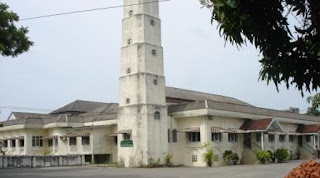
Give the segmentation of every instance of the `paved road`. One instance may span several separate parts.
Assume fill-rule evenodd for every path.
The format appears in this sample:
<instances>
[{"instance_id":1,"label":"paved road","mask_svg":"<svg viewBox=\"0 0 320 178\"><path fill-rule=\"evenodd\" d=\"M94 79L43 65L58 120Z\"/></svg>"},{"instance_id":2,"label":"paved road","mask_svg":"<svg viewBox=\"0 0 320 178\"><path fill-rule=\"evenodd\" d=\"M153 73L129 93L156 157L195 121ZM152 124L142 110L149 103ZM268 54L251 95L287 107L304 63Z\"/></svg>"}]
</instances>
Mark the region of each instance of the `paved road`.
<instances>
[{"instance_id":1,"label":"paved road","mask_svg":"<svg viewBox=\"0 0 320 178\"><path fill-rule=\"evenodd\" d=\"M188 168L184 167L174 168L163 168L141 169L102 167L89 166L77 167L64 167L42 168L38 168L6 169L0 169L0 178L14 178L18 177L29 178L37 178L74 177L109 178L182 178L282 178L294 167L298 165L301 161L294 161L294 162L279 164L255 165L221 166L223 167L205 168Z\"/></svg>"}]
</instances>

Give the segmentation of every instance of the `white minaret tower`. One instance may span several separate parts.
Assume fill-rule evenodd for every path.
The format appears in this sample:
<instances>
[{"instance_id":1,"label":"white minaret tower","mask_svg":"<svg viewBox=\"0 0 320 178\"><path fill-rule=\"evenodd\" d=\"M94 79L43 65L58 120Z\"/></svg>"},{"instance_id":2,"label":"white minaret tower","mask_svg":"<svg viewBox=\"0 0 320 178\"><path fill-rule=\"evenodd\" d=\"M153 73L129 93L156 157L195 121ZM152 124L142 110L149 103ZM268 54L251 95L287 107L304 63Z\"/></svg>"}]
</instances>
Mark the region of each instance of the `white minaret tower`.
<instances>
[{"instance_id":1,"label":"white minaret tower","mask_svg":"<svg viewBox=\"0 0 320 178\"><path fill-rule=\"evenodd\" d=\"M161 46L161 22L159 18L159 2L152 0L124 0L124 14L122 30L121 72L119 82L119 94L118 129L118 161L128 167L147 165L160 159L163 162L168 149L168 129L167 112L165 98L165 83L163 59L163 50Z\"/></svg>"}]
</instances>

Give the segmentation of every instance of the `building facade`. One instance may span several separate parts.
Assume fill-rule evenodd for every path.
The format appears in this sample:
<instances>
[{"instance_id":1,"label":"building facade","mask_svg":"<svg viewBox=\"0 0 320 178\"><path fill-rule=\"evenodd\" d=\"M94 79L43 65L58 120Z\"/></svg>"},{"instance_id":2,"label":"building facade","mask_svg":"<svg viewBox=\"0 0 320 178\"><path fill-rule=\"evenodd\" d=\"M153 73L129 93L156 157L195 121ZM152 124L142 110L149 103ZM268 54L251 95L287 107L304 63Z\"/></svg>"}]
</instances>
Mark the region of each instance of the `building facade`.
<instances>
[{"instance_id":1,"label":"building facade","mask_svg":"<svg viewBox=\"0 0 320 178\"><path fill-rule=\"evenodd\" d=\"M205 162L202 157L206 150L202 145L209 144L209 148L213 150L216 165L224 164L223 154L226 150L230 150L238 154L240 158L239 163L256 163L255 153L259 150L269 150L273 152L279 148L289 149L291 158L308 158L319 146L320 118L301 114L295 109L284 111L260 108L234 98L230 97L170 87L166 87L165 82L163 62L163 50L161 44L161 22L159 18L159 4L153 0L124 0L124 5L121 58L121 66L119 84L119 103L103 103L78 100L47 114L13 112L0 128L1 151L5 155L85 155L86 162L97 163L116 163L129 167L135 167L144 166L156 163L163 164L167 155L171 155L173 164L191 166L205 166Z\"/></svg>"}]
</instances>

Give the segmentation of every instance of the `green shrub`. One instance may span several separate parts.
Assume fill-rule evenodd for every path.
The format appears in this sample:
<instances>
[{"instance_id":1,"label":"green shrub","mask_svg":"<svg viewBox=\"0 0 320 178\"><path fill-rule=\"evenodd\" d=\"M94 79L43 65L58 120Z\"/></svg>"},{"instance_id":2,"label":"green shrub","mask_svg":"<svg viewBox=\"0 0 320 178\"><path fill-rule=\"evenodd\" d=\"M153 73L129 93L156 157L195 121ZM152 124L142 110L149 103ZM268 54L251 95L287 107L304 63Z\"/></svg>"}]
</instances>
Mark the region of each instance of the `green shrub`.
<instances>
[{"instance_id":1,"label":"green shrub","mask_svg":"<svg viewBox=\"0 0 320 178\"><path fill-rule=\"evenodd\" d=\"M275 158L278 159L278 163L282 163L284 161L288 159L289 155L288 150L286 149L277 149L275 153Z\"/></svg>"},{"instance_id":2,"label":"green shrub","mask_svg":"<svg viewBox=\"0 0 320 178\"><path fill-rule=\"evenodd\" d=\"M207 152L202 155L205 162L206 162L207 166L212 167L212 164L214 159L214 155L212 149L208 149Z\"/></svg>"},{"instance_id":3,"label":"green shrub","mask_svg":"<svg viewBox=\"0 0 320 178\"><path fill-rule=\"evenodd\" d=\"M270 153L267 151L261 150L257 152L256 155L257 159L262 163L260 164L264 164L267 159L268 161L271 157Z\"/></svg>"},{"instance_id":4,"label":"green shrub","mask_svg":"<svg viewBox=\"0 0 320 178\"><path fill-rule=\"evenodd\" d=\"M223 159L225 163L229 165L230 163L231 165L231 162L232 158L231 160L233 152L230 150L226 150L223 154Z\"/></svg>"},{"instance_id":5,"label":"green shrub","mask_svg":"<svg viewBox=\"0 0 320 178\"><path fill-rule=\"evenodd\" d=\"M239 160L239 157L237 153L233 153L231 156L231 157L232 162L235 166Z\"/></svg>"},{"instance_id":6,"label":"green shrub","mask_svg":"<svg viewBox=\"0 0 320 178\"><path fill-rule=\"evenodd\" d=\"M171 166L171 160L172 156L173 155L167 154L165 158L166 166Z\"/></svg>"},{"instance_id":7,"label":"green shrub","mask_svg":"<svg viewBox=\"0 0 320 178\"><path fill-rule=\"evenodd\" d=\"M3 123L0 123L0 127L3 127Z\"/></svg>"}]
</instances>

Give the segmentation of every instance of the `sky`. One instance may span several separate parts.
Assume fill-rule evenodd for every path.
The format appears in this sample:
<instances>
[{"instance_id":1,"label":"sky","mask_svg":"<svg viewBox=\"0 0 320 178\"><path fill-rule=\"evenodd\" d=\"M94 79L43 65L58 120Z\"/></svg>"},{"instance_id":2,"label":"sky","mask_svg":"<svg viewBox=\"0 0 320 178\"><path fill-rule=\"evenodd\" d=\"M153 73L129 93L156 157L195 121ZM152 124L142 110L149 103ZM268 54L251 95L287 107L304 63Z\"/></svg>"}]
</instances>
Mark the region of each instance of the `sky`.
<instances>
[{"instance_id":1,"label":"sky","mask_svg":"<svg viewBox=\"0 0 320 178\"><path fill-rule=\"evenodd\" d=\"M107 10L32 20L20 22L16 25L28 27L30 31L28 35L34 44L30 51L14 58L0 56L0 120L6 120L11 112L15 111L34 112L49 112L65 105L77 99L82 100L106 102L118 102L118 85L120 60L122 7ZM306 93L304 99L293 85L288 91L283 84L278 93L274 85L258 80L261 67L259 61L262 57L256 49L249 44L239 49L235 46L225 42L219 35L216 23L211 24L211 15L209 10L201 7L198 0L172 0L168 2L160 2L160 16L162 23L162 45L164 49L164 54L166 85L175 87L234 97L256 106L282 110L291 107L299 107L302 113L306 112L308 105L305 98L310 95ZM80 10L113 6L123 4L122 0L28 0L24 1L10 0L2 0L1 2L8 4L11 10L19 14L21 19L31 17ZM28 110L8 109L8 107L30 108Z\"/></svg>"}]
</instances>

